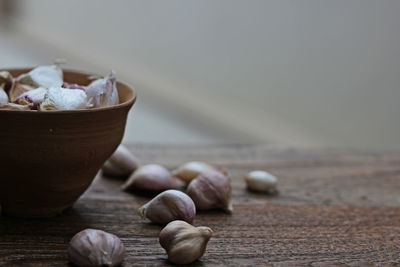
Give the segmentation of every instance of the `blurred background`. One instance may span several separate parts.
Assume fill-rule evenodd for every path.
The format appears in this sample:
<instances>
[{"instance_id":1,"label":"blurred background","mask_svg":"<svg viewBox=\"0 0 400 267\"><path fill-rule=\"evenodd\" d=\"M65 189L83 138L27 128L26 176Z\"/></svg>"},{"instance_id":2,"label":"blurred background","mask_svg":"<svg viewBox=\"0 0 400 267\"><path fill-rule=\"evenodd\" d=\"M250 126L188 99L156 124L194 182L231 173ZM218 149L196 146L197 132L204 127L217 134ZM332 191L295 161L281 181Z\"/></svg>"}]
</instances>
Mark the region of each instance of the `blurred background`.
<instances>
[{"instance_id":1,"label":"blurred background","mask_svg":"<svg viewBox=\"0 0 400 267\"><path fill-rule=\"evenodd\" d=\"M100 0L0 0L0 69L53 63L56 58L68 59L67 67L104 74L111 69L116 70L119 79L133 85L138 93L138 100L130 113L124 142L209 144L216 143L263 143L302 147L340 147L364 150L389 151L400 150L400 9L400 1L348 0L265 1L205 0L200 1L156 0L139 1L119 0L110 1Z\"/></svg>"}]
</instances>

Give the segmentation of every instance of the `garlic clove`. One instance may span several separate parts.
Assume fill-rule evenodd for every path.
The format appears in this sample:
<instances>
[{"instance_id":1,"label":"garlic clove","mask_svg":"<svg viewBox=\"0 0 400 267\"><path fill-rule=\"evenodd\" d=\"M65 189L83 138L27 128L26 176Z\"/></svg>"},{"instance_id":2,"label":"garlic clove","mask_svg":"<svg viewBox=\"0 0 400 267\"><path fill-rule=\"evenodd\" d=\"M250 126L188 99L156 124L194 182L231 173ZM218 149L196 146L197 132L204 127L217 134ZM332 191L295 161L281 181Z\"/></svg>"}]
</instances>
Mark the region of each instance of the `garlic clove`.
<instances>
[{"instance_id":1,"label":"garlic clove","mask_svg":"<svg viewBox=\"0 0 400 267\"><path fill-rule=\"evenodd\" d=\"M119 98L117 89L116 84L116 78L115 73L116 72L112 71L107 77L93 81L91 84L86 87L86 91L88 98L88 107L92 107L96 108L101 107L106 107L116 105L119 103Z\"/></svg>"},{"instance_id":2,"label":"garlic clove","mask_svg":"<svg viewBox=\"0 0 400 267\"><path fill-rule=\"evenodd\" d=\"M70 241L68 249L68 256L70 261L79 266L117 266L121 264L123 260L125 252L124 245L118 237L112 234L100 230L86 229L76 234Z\"/></svg>"},{"instance_id":3,"label":"garlic clove","mask_svg":"<svg viewBox=\"0 0 400 267\"><path fill-rule=\"evenodd\" d=\"M139 214L144 218L147 218L154 223L165 224L175 220L182 220L192 224L196 213L195 205L190 197L186 194L180 191L176 190L168 190L161 193L154 198L150 201L138 209Z\"/></svg>"},{"instance_id":4,"label":"garlic clove","mask_svg":"<svg viewBox=\"0 0 400 267\"><path fill-rule=\"evenodd\" d=\"M165 226L160 233L159 240L160 244L166 251L168 255L168 260L176 264L188 264L193 262L199 258L204 254L207 244L214 232L208 227L195 227L183 221L178 220L171 222Z\"/></svg>"},{"instance_id":5,"label":"garlic clove","mask_svg":"<svg viewBox=\"0 0 400 267\"><path fill-rule=\"evenodd\" d=\"M0 71L0 89L2 89L6 92L7 92L13 87L14 81L13 76L7 71Z\"/></svg>"},{"instance_id":6,"label":"garlic clove","mask_svg":"<svg viewBox=\"0 0 400 267\"><path fill-rule=\"evenodd\" d=\"M85 92L81 90L75 90L67 89L60 87L52 87L47 90L43 101L39 106L41 111L48 110L67 110L82 109L86 109L86 102L87 98Z\"/></svg>"},{"instance_id":7,"label":"garlic clove","mask_svg":"<svg viewBox=\"0 0 400 267\"><path fill-rule=\"evenodd\" d=\"M21 75L16 78L16 81L23 84L28 85L35 88L40 87L48 88L53 87L61 87L63 84L63 73L61 68L57 65L51 65L47 66L39 66L35 68L29 72Z\"/></svg>"},{"instance_id":8,"label":"garlic clove","mask_svg":"<svg viewBox=\"0 0 400 267\"><path fill-rule=\"evenodd\" d=\"M172 176L168 170L164 167L160 165L156 164L149 164L140 167L132 174L128 180L122 187L123 190L142 190L154 192L161 192L169 189L173 189L180 188L182 184L181 184L179 180Z\"/></svg>"},{"instance_id":9,"label":"garlic clove","mask_svg":"<svg viewBox=\"0 0 400 267\"><path fill-rule=\"evenodd\" d=\"M4 90L0 88L0 104L3 103L8 103L9 101L9 99L7 94Z\"/></svg>"},{"instance_id":10,"label":"garlic clove","mask_svg":"<svg viewBox=\"0 0 400 267\"><path fill-rule=\"evenodd\" d=\"M44 99L46 92L47 94L47 89L40 87L39 88L28 91L24 93L18 97L14 100L14 103L22 105L29 105L31 104L33 109L37 109L38 105L42 103Z\"/></svg>"},{"instance_id":11,"label":"garlic clove","mask_svg":"<svg viewBox=\"0 0 400 267\"><path fill-rule=\"evenodd\" d=\"M277 191L277 178L273 175L265 171L261 170L256 170L248 173L245 177L245 181L249 190L261 192L272 193L276 193Z\"/></svg>"},{"instance_id":12,"label":"garlic clove","mask_svg":"<svg viewBox=\"0 0 400 267\"><path fill-rule=\"evenodd\" d=\"M121 144L108 160L103 164L102 170L105 175L110 176L127 176L137 169L139 165L138 160L125 146Z\"/></svg>"},{"instance_id":13,"label":"garlic clove","mask_svg":"<svg viewBox=\"0 0 400 267\"><path fill-rule=\"evenodd\" d=\"M215 167L207 163L198 161L192 161L183 164L176 169L172 171L172 174L176 177L188 183L192 180L196 178L200 173L218 170Z\"/></svg>"},{"instance_id":14,"label":"garlic clove","mask_svg":"<svg viewBox=\"0 0 400 267\"><path fill-rule=\"evenodd\" d=\"M187 188L187 194L191 197L195 204L197 209L199 210L222 209L230 214L233 210L233 207L231 203L231 191L232 191L229 177L218 171L213 171L211 172L206 172L201 174L195 179L191 181Z\"/></svg>"},{"instance_id":15,"label":"garlic clove","mask_svg":"<svg viewBox=\"0 0 400 267\"><path fill-rule=\"evenodd\" d=\"M10 90L9 93L9 98L10 102L14 102L19 96L27 92L35 89L34 87L16 82Z\"/></svg>"},{"instance_id":16,"label":"garlic clove","mask_svg":"<svg viewBox=\"0 0 400 267\"><path fill-rule=\"evenodd\" d=\"M32 105L21 105L13 103L0 103L0 110L31 110Z\"/></svg>"}]
</instances>

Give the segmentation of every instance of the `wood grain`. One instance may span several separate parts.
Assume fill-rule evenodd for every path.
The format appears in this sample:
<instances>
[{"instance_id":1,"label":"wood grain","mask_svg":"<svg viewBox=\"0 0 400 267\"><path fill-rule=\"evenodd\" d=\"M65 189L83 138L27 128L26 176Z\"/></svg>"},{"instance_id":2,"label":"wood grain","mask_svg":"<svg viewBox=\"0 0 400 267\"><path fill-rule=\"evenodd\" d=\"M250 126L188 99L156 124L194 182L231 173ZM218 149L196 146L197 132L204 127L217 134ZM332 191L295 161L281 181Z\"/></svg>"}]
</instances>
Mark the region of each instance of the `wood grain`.
<instances>
[{"instance_id":1,"label":"wood grain","mask_svg":"<svg viewBox=\"0 0 400 267\"><path fill-rule=\"evenodd\" d=\"M194 222L196 226L205 225L211 227L215 232L203 257L192 265L197 266L400 266L400 154L378 154L331 150L311 151L244 145L206 146L154 146L138 144L130 147L144 163L157 162L172 168L190 159L204 160L226 168L232 176L234 213L229 215L215 211L198 213ZM126 245L127 253L123 266L141 266L145 265L168 266L166 254L157 241L161 227L143 220L134 211L150 198L119 191L122 181L98 176L90 188L76 203L73 207L60 216L49 219L26 220L0 217L0 265L11 266L68 266L66 250L70 238L77 232L86 228L101 229L118 235ZM252 169L267 169L278 176L280 193L276 196L270 196L248 192L244 186L242 175Z\"/></svg>"}]
</instances>

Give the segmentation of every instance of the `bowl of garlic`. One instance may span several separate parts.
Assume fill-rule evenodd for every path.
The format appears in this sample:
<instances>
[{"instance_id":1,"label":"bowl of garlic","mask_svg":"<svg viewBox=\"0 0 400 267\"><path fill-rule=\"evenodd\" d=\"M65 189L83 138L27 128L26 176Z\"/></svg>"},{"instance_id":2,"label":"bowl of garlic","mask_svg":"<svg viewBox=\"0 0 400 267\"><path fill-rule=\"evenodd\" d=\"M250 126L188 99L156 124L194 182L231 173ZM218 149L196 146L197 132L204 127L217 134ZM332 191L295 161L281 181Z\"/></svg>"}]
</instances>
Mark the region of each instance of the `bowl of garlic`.
<instances>
[{"instance_id":1,"label":"bowl of garlic","mask_svg":"<svg viewBox=\"0 0 400 267\"><path fill-rule=\"evenodd\" d=\"M54 216L71 206L89 186L103 164L119 145L124 134L127 115L136 98L134 90L124 83L117 81L114 72L104 77L93 78L93 75L73 70L62 70L58 64L27 69L13 69L0 71L0 158L0 202L2 214L19 217L49 217Z\"/></svg>"}]
</instances>

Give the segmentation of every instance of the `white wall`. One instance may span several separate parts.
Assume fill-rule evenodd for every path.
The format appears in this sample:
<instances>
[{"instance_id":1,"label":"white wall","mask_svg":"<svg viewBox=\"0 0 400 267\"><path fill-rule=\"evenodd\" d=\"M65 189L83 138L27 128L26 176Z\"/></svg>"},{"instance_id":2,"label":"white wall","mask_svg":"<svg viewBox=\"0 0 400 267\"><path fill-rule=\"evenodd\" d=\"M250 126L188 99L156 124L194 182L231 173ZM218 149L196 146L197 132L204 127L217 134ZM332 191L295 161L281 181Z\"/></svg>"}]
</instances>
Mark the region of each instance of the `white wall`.
<instances>
[{"instance_id":1,"label":"white wall","mask_svg":"<svg viewBox=\"0 0 400 267\"><path fill-rule=\"evenodd\" d=\"M158 96L171 106L179 108L199 120L209 121L247 135L252 140L273 140L289 144L307 146L340 146L360 148L393 150L400 149L400 108L398 104L400 96L400 1L349 0L259 1L208 0L196 1L161 0L157 1L43 0L18 0L20 15L16 22L19 30L24 31L66 51L66 55L77 55L96 66L115 69L139 88L139 95Z\"/></svg>"}]
</instances>

